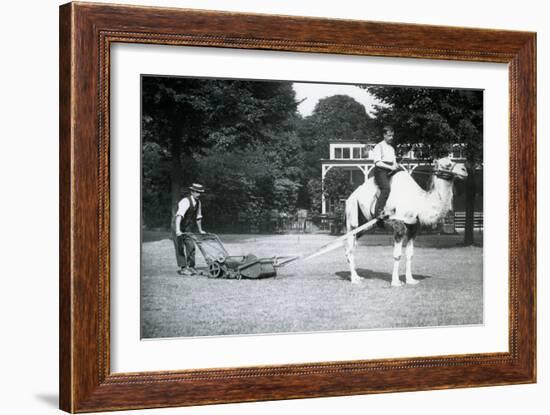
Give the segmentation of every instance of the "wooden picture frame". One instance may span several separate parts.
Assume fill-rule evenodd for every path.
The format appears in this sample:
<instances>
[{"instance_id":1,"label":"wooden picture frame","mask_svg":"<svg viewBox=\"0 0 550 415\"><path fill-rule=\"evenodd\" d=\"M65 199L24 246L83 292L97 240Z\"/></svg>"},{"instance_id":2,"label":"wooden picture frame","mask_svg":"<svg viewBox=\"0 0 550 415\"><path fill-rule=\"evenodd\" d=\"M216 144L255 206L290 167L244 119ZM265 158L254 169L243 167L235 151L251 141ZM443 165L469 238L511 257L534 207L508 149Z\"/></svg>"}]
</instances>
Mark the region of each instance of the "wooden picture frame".
<instances>
[{"instance_id":1,"label":"wooden picture frame","mask_svg":"<svg viewBox=\"0 0 550 415\"><path fill-rule=\"evenodd\" d=\"M536 33L294 17L99 4L71 3L60 7L60 408L69 412L84 412L329 396L526 383L536 382ZM376 360L292 364L273 366L135 373L110 373L110 293L109 92L110 46L116 42L288 51L505 63L509 65L510 186L509 293L509 352Z\"/></svg>"}]
</instances>

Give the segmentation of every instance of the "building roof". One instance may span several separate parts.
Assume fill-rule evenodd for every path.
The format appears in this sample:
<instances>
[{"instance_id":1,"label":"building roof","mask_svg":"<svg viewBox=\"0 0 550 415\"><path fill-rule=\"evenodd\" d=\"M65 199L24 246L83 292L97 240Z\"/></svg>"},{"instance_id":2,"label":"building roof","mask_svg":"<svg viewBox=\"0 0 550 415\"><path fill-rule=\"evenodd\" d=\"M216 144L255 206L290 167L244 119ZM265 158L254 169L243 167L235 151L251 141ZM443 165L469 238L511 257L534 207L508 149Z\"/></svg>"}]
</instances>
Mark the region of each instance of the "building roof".
<instances>
[{"instance_id":1,"label":"building roof","mask_svg":"<svg viewBox=\"0 0 550 415\"><path fill-rule=\"evenodd\" d=\"M368 144L375 144L375 142L369 142L365 140L333 140L329 141L329 144L359 144L363 145Z\"/></svg>"}]
</instances>

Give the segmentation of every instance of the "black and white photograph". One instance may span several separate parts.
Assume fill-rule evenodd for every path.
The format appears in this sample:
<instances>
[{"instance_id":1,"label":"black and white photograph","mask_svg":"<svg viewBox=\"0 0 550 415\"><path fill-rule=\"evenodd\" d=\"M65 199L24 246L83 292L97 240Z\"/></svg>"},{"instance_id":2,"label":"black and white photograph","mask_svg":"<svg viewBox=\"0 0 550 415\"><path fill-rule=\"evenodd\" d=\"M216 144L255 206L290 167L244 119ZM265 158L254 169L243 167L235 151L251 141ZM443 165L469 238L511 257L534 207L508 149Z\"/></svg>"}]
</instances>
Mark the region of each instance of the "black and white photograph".
<instances>
[{"instance_id":1,"label":"black and white photograph","mask_svg":"<svg viewBox=\"0 0 550 415\"><path fill-rule=\"evenodd\" d=\"M2 202L2 370L5 385L1 407L4 414L119 413L158 415L404 414L408 415L545 414L550 406L550 300L550 254L550 199L545 188L550 176L550 124L549 110L550 27L545 1L444 3L433 0L380 2L289 0L87 0L83 2L32 0L3 4L3 35Z\"/></svg>"},{"instance_id":2,"label":"black and white photograph","mask_svg":"<svg viewBox=\"0 0 550 415\"><path fill-rule=\"evenodd\" d=\"M208 336L272 334L483 325L483 147L484 91L479 89L363 84L347 84L238 79L204 78L141 74L141 335L143 339Z\"/></svg>"}]
</instances>

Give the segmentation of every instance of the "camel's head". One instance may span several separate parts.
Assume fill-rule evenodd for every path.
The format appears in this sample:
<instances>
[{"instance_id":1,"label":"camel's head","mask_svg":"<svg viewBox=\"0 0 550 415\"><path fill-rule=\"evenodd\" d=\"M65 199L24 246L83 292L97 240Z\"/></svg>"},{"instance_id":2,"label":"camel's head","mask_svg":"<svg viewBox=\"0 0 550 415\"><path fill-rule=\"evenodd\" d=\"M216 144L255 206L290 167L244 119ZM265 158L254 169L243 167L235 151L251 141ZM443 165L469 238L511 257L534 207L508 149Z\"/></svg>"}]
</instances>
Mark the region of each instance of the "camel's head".
<instances>
[{"instance_id":1,"label":"camel's head","mask_svg":"<svg viewBox=\"0 0 550 415\"><path fill-rule=\"evenodd\" d=\"M456 178L461 179L465 179L468 175L468 173L464 163L457 163L453 162L450 158L446 157L435 161L435 172L437 176L444 179L449 180Z\"/></svg>"}]
</instances>

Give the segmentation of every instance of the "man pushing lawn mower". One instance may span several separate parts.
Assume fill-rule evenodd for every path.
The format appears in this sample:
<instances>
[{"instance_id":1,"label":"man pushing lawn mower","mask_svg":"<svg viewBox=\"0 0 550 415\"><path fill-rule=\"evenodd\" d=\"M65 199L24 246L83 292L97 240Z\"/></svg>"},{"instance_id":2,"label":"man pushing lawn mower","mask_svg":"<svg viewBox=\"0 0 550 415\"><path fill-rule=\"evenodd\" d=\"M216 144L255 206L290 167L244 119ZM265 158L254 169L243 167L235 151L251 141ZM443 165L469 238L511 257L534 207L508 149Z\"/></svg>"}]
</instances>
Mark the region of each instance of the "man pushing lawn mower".
<instances>
[{"instance_id":1,"label":"man pushing lawn mower","mask_svg":"<svg viewBox=\"0 0 550 415\"><path fill-rule=\"evenodd\" d=\"M187 234L192 233L195 229L201 234L205 234L201 224L202 217L200 197L204 191L204 187L199 184L195 183L189 187L190 194L179 201L177 211L172 222L172 237L174 244L178 269L177 274L189 276L197 273L195 266L195 243Z\"/></svg>"},{"instance_id":2,"label":"man pushing lawn mower","mask_svg":"<svg viewBox=\"0 0 550 415\"><path fill-rule=\"evenodd\" d=\"M227 278L236 279L247 278L252 279L276 276L276 268L280 267L297 259L299 256L286 257L276 256L269 258L258 258L251 254L243 256L230 256L223 246L217 235L209 234L202 229L201 221L202 217L200 197L204 190L203 186L196 183L189 187L190 195L182 199L178 204L178 208L172 222L172 238L174 243L179 275L189 276L194 275L205 275L204 271L199 272L195 268L195 251L198 246L208 265L207 277L214 278Z\"/></svg>"}]
</instances>

